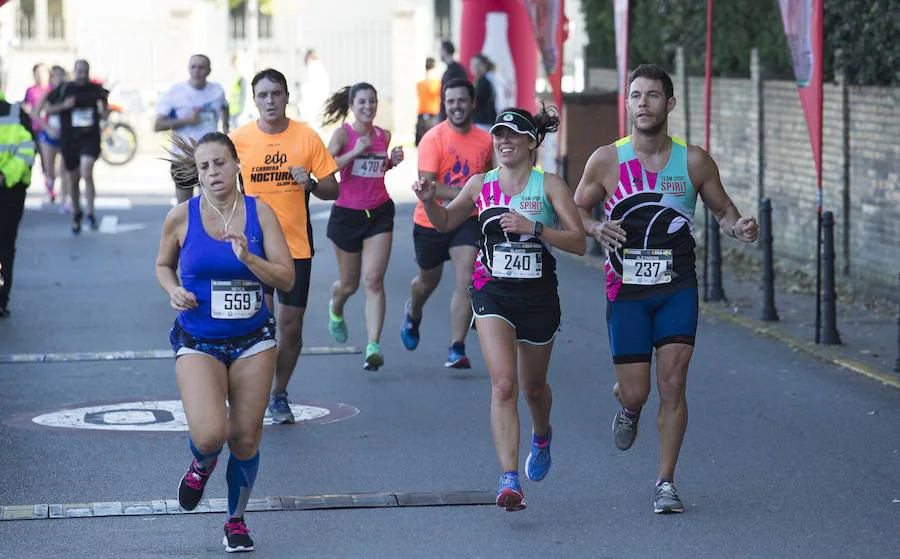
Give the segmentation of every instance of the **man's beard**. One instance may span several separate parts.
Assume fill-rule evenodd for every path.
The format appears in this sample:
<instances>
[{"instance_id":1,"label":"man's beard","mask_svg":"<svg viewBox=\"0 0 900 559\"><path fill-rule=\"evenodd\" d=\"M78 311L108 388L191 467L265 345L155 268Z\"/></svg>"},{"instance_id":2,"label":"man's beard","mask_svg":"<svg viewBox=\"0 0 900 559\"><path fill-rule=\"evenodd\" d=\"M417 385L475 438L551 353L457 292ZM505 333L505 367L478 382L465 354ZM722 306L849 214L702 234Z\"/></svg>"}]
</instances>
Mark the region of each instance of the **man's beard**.
<instances>
[{"instance_id":1,"label":"man's beard","mask_svg":"<svg viewBox=\"0 0 900 559\"><path fill-rule=\"evenodd\" d=\"M667 123L667 119L663 118L660 122L648 128L639 128L634 120L632 122L634 130L641 132L642 134L651 135L655 135L663 130Z\"/></svg>"},{"instance_id":2,"label":"man's beard","mask_svg":"<svg viewBox=\"0 0 900 559\"><path fill-rule=\"evenodd\" d=\"M461 127L471 123L472 119L472 115L470 114L463 118L460 122L456 122L455 118L452 118L451 115L448 115L448 119L453 125Z\"/></svg>"}]
</instances>

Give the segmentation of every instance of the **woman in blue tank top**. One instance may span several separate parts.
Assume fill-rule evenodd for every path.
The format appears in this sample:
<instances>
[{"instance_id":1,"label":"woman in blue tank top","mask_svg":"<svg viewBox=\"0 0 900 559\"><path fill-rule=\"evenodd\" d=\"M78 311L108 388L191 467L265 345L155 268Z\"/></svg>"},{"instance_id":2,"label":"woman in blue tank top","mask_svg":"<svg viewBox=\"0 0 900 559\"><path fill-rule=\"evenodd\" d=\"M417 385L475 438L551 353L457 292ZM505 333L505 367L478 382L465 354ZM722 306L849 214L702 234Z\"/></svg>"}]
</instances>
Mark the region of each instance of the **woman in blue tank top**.
<instances>
[{"instance_id":1,"label":"woman in blue tank top","mask_svg":"<svg viewBox=\"0 0 900 559\"><path fill-rule=\"evenodd\" d=\"M226 476L228 487L228 519L224 526L226 551L251 551L254 545L242 517L258 470L261 429L275 368L275 325L269 310L263 303L263 283L288 292L294 283L294 265L278 221L270 207L239 192L239 164L235 147L227 136L217 132L205 135L195 144L175 137L171 161L181 183L199 184L202 194L174 207L165 218L156 266L156 278L169 297L171 306L179 312L169 338L176 355L176 377L190 431L189 446L195 458L182 478L178 491L179 506L188 511L197 507L227 437L230 454Z\"/></svg>"},{"instance_id":2,"label":"woman in blue tank top","mask_svg":"<svg viewBox=\"0 0 900 559\"><path fill-rule=\"evenodd\" d=\"M550 424L552 393L547 381L549 359L561 317L557 286L555 259L550 251L553 246L571 253L584 254L586 247L582 225L570 191L561 178L532 167L534 153L547 133L556 132L559 122L558 115L543 108L534 116L522 109L507 109L498 115L491 129L495 155L501 166L486 173L473 175L458 196L445 208L434 201L434 183L421 180L412 186L438 232L455 229L476 210L482 234L470 289L476 325L482 350L492 380L491 427L501 468L496 504L508 511L522 510L526 507L518 473L519 446L518 385L523 386L533 422L531 451L525 462L526 477L534 482L544 479L551 466L550 447L552 432Z\"/></svg>"}]
</instances>

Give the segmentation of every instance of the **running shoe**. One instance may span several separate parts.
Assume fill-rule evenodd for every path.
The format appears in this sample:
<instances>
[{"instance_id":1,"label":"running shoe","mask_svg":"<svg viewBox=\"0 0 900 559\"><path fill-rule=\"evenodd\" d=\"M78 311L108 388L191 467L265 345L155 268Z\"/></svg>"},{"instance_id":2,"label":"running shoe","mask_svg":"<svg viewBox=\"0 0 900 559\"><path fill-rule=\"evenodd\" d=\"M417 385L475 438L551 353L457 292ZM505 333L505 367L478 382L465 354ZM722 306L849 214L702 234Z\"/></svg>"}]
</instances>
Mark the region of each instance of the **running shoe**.
<instances>
[{"instance_id":1,"label":"running shoe","mask_svg":"<svg viewBox=\"0 0 900 559\"><path fill-rule=\"evenodd\" d=\"M0 306L0 318L5 318L10 316L10 312L8 308L4 306Z\"/></svg>"},{"instance_id":2,"label":"running shoe","mask_svg":"<svg viewBox=\"0 0 900 559\"><path fill-rule=\"evenodd\" d=\"M290 407L286 391L271 395L268 408L274 424L291 424L295 423L295 419Z\"/></svg>"},{"instance_id":3,"label":"running shoe","mask_svg":"<svg viewBox=\"0 0 900 559\"><path fill-rule=\"evenodd\" d=\"M527 456L525 466L526 476L529 480L537 482L543 480L549 471L551 466L551 459L550 446L552 438L552 426L548 432L547 438L543 443L539 443L537 437L533 432L530 454Z\"/></svg>"},{"instance_id":4,"label":"running shoe","mask_svg":"<svg viewBox=\"0 0 900 559\"><path fill-rule=\"evenodd\" d=\"M471 369L471 364L465 354L465 344L462 342L456 342L450 346L447 360L444 365L446 368L465 369Z\"/></svg>"},{"instance_id":5,"label":"running shoe","mask_svg":"<svg viewBox=\"0 0 900 559\"><path fill-rule=\"evenodd\" d=\"M180 482L178 493L178 499L180 507L187 511L194 510L202 499L205 489L206 484L216 465L216 460L214 460L207 471L201 470L195 458L190 467L182 478Z\"/></svg>"},{"instance_id":6,"label":"running shoe","mask_svg":"<svg viewBox=\"0 0 900 559\"><path fill-rule=\"evenodd\" d=\"M329 331L336 342L343 343L347 341L348 337L348 331L346 323L343 317L336 315L333 311L333 301L329 299Z\"/></svg>"},{"instance_id":7,"label":"running shoe","mask_svg":"<svg viewBox=\"0 0 900 559\"><path fill-rule=\"evenodd\" d=\"M73 234L76 235L80 234L82 228L81 224L82 216L82 211L76 211L73 215L73 222L71 228Z\"/></svg>"},{"instance_id":8,"label":"running shoe","mask_svg":"<svg viewBox=\"0 0 900 559\"><path fill-rule=\"evenodd\" d=\"M223 543L226 552L245 552L254 551L254 543L250 536L249 531L242 516L237 518L231 518L225 523L224 528L225 535L223 539Z\"/></svg>"},{"instance_id":9,"label":"running shoe","mask_svg":"<svg viewBox=\"0 0 900 559\"><path fill-rule=\"evenodd\" d=\"M524 495L517 476L508 472L501 474L499 481L499 487L496 499L496 503L498 507L503 508L508 512L514 512L524 510L527 506L524 500Z\"/></svg>"},{"instance_id":10,"label":"running shoe","mask_svg":"<svg viewBox=\"0 0 900 559\"><path fill-rule=\"evenodd\" d=\"M363 369L369 371L377 371L384 363L384 359L382 354L380 345L378 343L370 342L367 345L365 359Z\"/></svg>"},{"instance_id":11,"label":"running shoe","mask_svg":"<svg viewBox=\"0 0 900 559\"><path fill-rule=\"evenodd\" d=\"M625 413L623 408L615 414L612 426L612 430L615 444L619 450L625 451L631 448L638 434L638 428L639 416L632 417Z\"/></svg>"},{"instance_id":12,"label":"running shoe","mask_svg":"<svg viewBox=\"0 0 900 559\"><path fill-rule=\"evenodd\" d=\"M99 225L94 215L95 214L87 214L86 217L89 223L89 226L92 231L96 231L99 229Z\"/></svg>"},{"instance_id":13,"label":"running shoe","mask_svg":"<svg viewBox=\"0 0 900 559\"><path fill-rule=\"evenodd\" d=\"M657 485L655 489L654 508L654 512L658 514L679 513L684 512L684 506L673 483L668 481L663 481Z\"/></svg>"},{"instance_id":14,"label":"running shoe","mask_svg":"<svg viewBox=\"0 0 900 559\"><path fill-rule=\"evenodd\" d=\"M402 342L406 349L411 351L416 349L419 343L420 336L419 333L419 326L421 319L417 320L413 320L410 315L409 311L412 301L408 299L405 303L404 308L404 317L400 333Z\"/></svg>"}]
</instances>

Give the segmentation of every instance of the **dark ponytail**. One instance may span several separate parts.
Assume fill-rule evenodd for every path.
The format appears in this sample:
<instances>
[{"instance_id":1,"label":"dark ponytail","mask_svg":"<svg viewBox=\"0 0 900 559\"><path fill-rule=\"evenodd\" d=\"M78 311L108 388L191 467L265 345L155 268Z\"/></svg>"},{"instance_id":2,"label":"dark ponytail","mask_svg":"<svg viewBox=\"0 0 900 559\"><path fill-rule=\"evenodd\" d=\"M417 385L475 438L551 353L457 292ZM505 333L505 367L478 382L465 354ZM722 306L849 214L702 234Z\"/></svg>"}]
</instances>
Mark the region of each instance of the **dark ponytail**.
<instances>
[{"instance_id":1,"label":"dark ponytail","mask_svg":"<svg viewBox=\"0 0 900 559\"><path fill-rule=\"evenodd\" d=\"M546 135L558 131L560 123L559 113L554 106L547 107L542 101L540 111L533 115L528 111L524 109L513 107L507 108L500 112L501 115L507 112L512 112L517 114L528 121L532 125L536 143L535 149L541 145Z\"/></svg>"},{"instance_id":2,"label":"dark ponytail","mask_svg":"<svg viewBox=\"0 0 900 559\"><path fill-rule=\"evenodd\" d=\"M541 101L541 108L533 117L537 133L537 145L539 146L547 134L554 133L559 130L560 121L559 114L556 108L551 106L549 108Z\"/></svg>"},{"instance_id":3,"label":"dark ponytail","mask_svg":"<svg viewBox=\"0 0 900 559\"><path fill-rule=\"evenodd\" d=\"M377 92L373 85L366 82L359 82L351 86L346 86L340 89L329 97L325 104L323 114L323 126L342 121L346 118L349 112L352 101L357 93L364 90L371 90L377 96Z\"/></svg>"}]
</instances>

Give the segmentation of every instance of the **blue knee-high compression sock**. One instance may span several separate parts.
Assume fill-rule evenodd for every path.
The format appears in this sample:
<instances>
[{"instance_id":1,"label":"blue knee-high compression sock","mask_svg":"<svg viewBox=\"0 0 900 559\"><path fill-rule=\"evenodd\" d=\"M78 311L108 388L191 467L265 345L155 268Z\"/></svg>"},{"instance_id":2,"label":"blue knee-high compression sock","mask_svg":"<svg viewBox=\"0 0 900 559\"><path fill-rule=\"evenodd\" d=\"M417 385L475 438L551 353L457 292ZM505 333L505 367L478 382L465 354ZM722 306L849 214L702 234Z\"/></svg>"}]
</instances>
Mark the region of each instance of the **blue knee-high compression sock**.
<instances>
[{"instance_id":1,"label":"blue knee-high compression sock","mask_svg":"<svg viewBox=\"0 0 900 559\"><path fill-rule=\"evenodd\" d=\"M191 437L189 439L189 447L195 458L200 469L204 472L210 472L215 466L218 457L223 448L221 447L212 453L207 455L202 454L198 448L195 445Z\"/></svg>"},{"instance_id":2,"label":"blue knee-high compression sock","mask_svg":"<svg viewBox=\"0 0 900 559\"><path fill-rule=\"evenodd\" d=\"M239 460L232 453L228 462L226 476L228 488L228 509L230 517L239 517L243 516L257 474L259 463L259 451L254 456L247 460Z\"/></svg>"}]
</instances>

